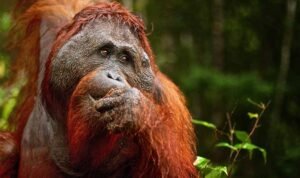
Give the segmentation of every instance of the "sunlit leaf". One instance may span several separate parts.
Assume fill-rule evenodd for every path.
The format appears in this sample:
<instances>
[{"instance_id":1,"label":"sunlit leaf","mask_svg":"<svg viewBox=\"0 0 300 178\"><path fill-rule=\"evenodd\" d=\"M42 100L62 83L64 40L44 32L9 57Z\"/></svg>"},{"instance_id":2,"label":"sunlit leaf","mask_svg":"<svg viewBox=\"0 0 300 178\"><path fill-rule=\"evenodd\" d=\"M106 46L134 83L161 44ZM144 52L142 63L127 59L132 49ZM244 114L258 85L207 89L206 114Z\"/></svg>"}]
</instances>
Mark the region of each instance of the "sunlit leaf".
<instances>
[{"instance_id":1,"label":"sunlit leaf","mask_svg":"<svg viewBox=\"0 0 300 178\"><path fill-rule=\"evenodd\" d=\"M192 123L199 125L201 125L208 128L216 130L217 129L215 125L211 123L205 121L199 120L194 120L193 118Z\"/></svg>"},{"instance_id":2,"label":"sunlit leaf","mask_svg":"<svg viewBox=\"0 0 300 178\"><path fill-rule=\"evenodd\" d=\"M258 119L259 115L258 113L254 113L248 112L248 115L250 119Z\"/></svg>"},{"instance_id":3,"label":"sunlit leaf","mask_svg":"<svg viewBox=\"0 0 300 178\"><path fill-rule=\"evenodd\" d=\"M237 151L238 149L237 148L233 146L228 143L224 142L223 142L216 144L216 147L223 147L228 148L232 150Z\"/></svg>"},{"instance_id":4,"label":"sunlit leaf","mask_svg":"<svg viewBox=\"0 0 300 178\"><path fill-rule=\"evenodd\" d=\"M233 146L238 149L252 150L257 148L257 146L253 144L249 143L240 143L242 144L237 144Z\"/></svg>"},{"instance_id":5,"label":"sunlit leaf","mask_svg":"<svg viewBox=\"0 0 300 178\"><path fill-rule=\"evenodd\" d=\"M202 175L206 178L223 178L227 177L228 173L227 168L226 166L216 166L212 165L210 160L206 158L198 156L197 157L193 164L194 164L195 167L199 169Z\"/></svg>"},{"instance_id":6,"label":"sunlit leaf","mask_svg":"<svg viewBox=\"0 0 300 178\"><path fill-rule=\"evenodd\" d=\"M210 162L210 160L206 158L198 156L197 157L193 164L195 164L193 165L200 169L203 169L207 167L207 166Z\"/></svg>"}]
</instances>

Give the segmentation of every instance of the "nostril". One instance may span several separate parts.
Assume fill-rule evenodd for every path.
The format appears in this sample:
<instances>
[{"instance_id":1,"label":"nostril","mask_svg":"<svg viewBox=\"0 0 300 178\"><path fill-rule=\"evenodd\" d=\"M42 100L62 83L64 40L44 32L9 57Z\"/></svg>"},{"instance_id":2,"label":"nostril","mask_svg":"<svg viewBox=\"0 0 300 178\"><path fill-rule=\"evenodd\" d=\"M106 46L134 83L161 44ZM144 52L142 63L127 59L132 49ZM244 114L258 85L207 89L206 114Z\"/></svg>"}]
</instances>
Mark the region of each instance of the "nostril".
<instances>
[{"instance_id":1,"label":"nostril","mask_svg":"<svg viewBox=\"0 0 300 178\"><path fill-rule=\"evenodd\" d=\"M108 78L121 82L123 81L121 77L119 75L111 73L112 72L108 72L107 75Z\"/></svg>"},{"instance_id":2,"label":"nostril","mask_svg":"<svg viewBox=\"0 0 300 178\"><path fill-rule=\"evenodd\" d=\"M116 77L116 80L122 82L122 81L121 77Z\"/></svg>"},{"instance_id":3,"label":"nostril","mask_svg":"<svg viewBox=\"0 0 300 178\"><path fill-rule=\"evenodd\" d=\"M114 79L111 73L109 72L108 71L107 76L108 78L113 79Z\"/></svg>"}]
</instances>

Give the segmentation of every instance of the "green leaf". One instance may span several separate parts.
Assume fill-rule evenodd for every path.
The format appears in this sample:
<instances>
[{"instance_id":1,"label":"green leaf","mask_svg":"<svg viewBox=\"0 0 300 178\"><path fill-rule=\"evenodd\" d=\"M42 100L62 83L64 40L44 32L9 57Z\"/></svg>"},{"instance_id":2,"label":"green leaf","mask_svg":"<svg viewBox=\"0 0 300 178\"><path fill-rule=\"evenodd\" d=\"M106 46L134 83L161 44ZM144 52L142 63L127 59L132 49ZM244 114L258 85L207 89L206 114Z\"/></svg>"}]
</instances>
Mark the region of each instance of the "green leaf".
<instances>
[{"instance_id":1,"label":"green leaf","mask_svg":"<svg viewBox=\"0 0 300 178\"><path fill-rule=\"evenodd\" d=\"M194 120L193 118L192 123L199 125L203 125L202 126L215 130L218 128L213 124L205 121L199 120Z\"/></svg>"},{"instance_id":2,"label":"green leaf","mask_svg":"<svg viewBox=\"0 0 300 178\"><path fill-rule=\"evenodd\" d=\"M219 142L221 143L216 144L216 147L223 147L228 148L232 150L237 151L238 149L234 146L233 146L228 143L224 142Z\"/></svg>"},{"instance_id":3,"label":"green leaf","mask_svg":"<svg viewBox=\"0 0 300 178\"><path fill-rule=\"evenodd\" d=\"M248 142L251 143L251 141L249 137L247 132L238 130L234 131L234 133L237 139L242 142L244 143Z\"/></svg>"},{"instance_id":4,"label":"green leaf","mask_svg":"<svg viewBox=\"0 0 300 178\"><path fill-rule=\"evenodd\" d=\"M258 119L259 115L258 113L254 113L248 112L248 117L251 119Z\"/></svg>"},{"instance_id":5,"label":"green leaf","mask_svg":"<svg viewBox=\"0 0 300 178\"><path fill-rule=\"evenodd\" d=\"M219 166L212 168L212 170L204 177L207 178L226 178L228 175L227 167L223 166Z\"/></svg>"},{"instance_id":6,"label":"green leaf","mask_svg":"<svg viewBox=\"0 0 300 178\"><path fill-rule=\"evenodd\" d=\"M219 171L223 173L228 176L228 171L226 166L218 166L214 168L214 169Z\"/></svg>"},{"instance_id":7,"label":"green leaf","mask_svg":"<svg viewBox=\"0 0 300 178\"><path fill-rule=\"evenodd\" d=\"M250 156L251 156L253 150L257 150L261 152L265 163L266 163L267 159L267 154L266 150L253 144L249 143L244 143L240 144L237 144L233 146L237 149L241 149L246 150L249 152Z\"/></svg>"},{"instance_id":8,"label":"green leaf","mask_svg":"<svg viewBox=\"0 0 300 178\"><path fill-rule=\"evenodd\" d=\"M201 170L206 168L210 162L210 160L206 158L198 156L197 157L193 164L195 165L193 166L195 166Z\"/></svg>"},{"instance_id":9,"label":"green leaf","mask_svg":"<svg viewBox=\"0 0 300 178\"><path fill-rule=\"evenodd\" d=\"M237 144L233 146L238 149L250 150L250 151L256 148L257 148L257 146L253 144L249 143L239 143L241 144Z\"/></svg>"},{"instance_id":10,"label":"green leaf","mask_svg":"<svg viewBox=\"0 0 300 178\"><path fill-rule=\"evenodd\" d=\"M225 166L214 166L212 165L210 160L206 158L198 156L197 157L193 164L194 164L195 167L199 169L202 175L206 178L226 178L228 174L227 167Z\"/></svg>"}]
</instances>

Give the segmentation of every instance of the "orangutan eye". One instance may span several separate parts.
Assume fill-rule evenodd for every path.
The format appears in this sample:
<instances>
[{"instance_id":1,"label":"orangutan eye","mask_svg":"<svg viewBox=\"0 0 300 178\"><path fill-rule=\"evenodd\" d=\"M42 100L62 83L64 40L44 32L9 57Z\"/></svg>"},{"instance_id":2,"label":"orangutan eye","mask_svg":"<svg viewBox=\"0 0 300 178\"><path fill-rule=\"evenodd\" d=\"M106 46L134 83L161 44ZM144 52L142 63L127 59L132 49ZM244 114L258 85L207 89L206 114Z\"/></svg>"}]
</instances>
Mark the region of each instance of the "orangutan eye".
<instances>
[{"instance_id":1,"label":"orangutan eye","mask_svg":"<svg viewBox=\"0 0 300 178\"><path fill-rule=\"evenodd\" d=\"M100 49L100 55L103 57L107 57L109 54L109 50L104 48L105 49Z\"/></svg>"},{"instance_id":2,"label":"orangutan eye","mask_svg":"<svg viewBox=\"0 0 300 178\"><path fill-rule=\"evenodd\" d=\"M98 49L98 52L101 57L105 58L109 57L113 52L114 50L114 46L111 42L107 42L109 43L106 43Z\"/></svg>"},{"instance_id":3,"label":"orangutan eye","mask_svg":"<svg viewBox=\"0 0 300 178\"><path fill-rule=\"evenodd\" d=\"M131 57L127 55L123 55L120 57L120 61L123 63L129 63L131 61Z\"/></svg>"},{"instance_id":4,"label":"orangutan eye","mask_svg":"<svg viewBox=\"0 0 300 178\"><path fill-rule=\"evenodd\" d=\"M124 53L120 55L119 60L120 62L124 64L128 64L132 62L133 60L133 59L132 55L128 52L122 52Z\"/></svg>"},{"instance_id":5,"label":"orangutan eye","mask_svg":"<svg viewBox=\"0 0 300 178\"><path fill-rule=\"evenodd\" d=\"M150 65L149 61L143 60L142 62L142 66L145 67L145 68L150 66Z\"/></svg>"}]
</instances>

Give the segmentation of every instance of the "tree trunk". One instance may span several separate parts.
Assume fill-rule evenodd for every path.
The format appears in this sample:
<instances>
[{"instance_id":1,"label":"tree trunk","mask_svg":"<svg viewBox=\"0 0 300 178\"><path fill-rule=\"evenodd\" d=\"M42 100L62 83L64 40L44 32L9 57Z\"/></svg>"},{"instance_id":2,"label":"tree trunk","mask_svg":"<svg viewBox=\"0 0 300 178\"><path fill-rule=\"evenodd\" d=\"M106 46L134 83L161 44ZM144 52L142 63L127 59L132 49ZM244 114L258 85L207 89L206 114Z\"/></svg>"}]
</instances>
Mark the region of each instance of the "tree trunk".
<instances>
[{"instance_id":1,"label":"tree trunk","mask_svg":"<svg viewBox=\"0 0 300 178\"><path fill-rule=\"evenodd\" d=\"M223 27L224 27L223 0L213 0L212 3L212 65L213 69L215 69L219 71L222 71L224 67L224 31ZM213 108L214 111L211 117L212 117L213 122L217 124L218 125L222 124L223 119L224 117L222 101L223 95L219 95L216 99Z\"/></svg>"},{"instance_id":2,"label":"tree trunk","mask_svg":"<svg viewBox=\"0 0 300 178\"><path fill-rule=\"evenodd\" d=\"M213 63L213 67L221 71L224 67L224 28L223 30L224 23L223 4L223 0L213 0L212 9L212 15L213 19L212 28L212 40L213 45L212 48Z\"/></svg>"},{"instance_id":3,"label":"tree trunk","mask_svg":"<svg viewBox=\"0 0 300 178\"><path fill-rule=\"evenodd\" d=\"M284 95L286 87L287 80L289 68L290 58L290 52L293 35L293 30L295 19L297 0L287 0L287 11L285 23L285 30L283 36L282 46L281 51L281 60L279 72L275 94L273 114L273 118L276 120L280 117L281 113L281 108L283 104Z\"/></svg>"}]
</instances>

